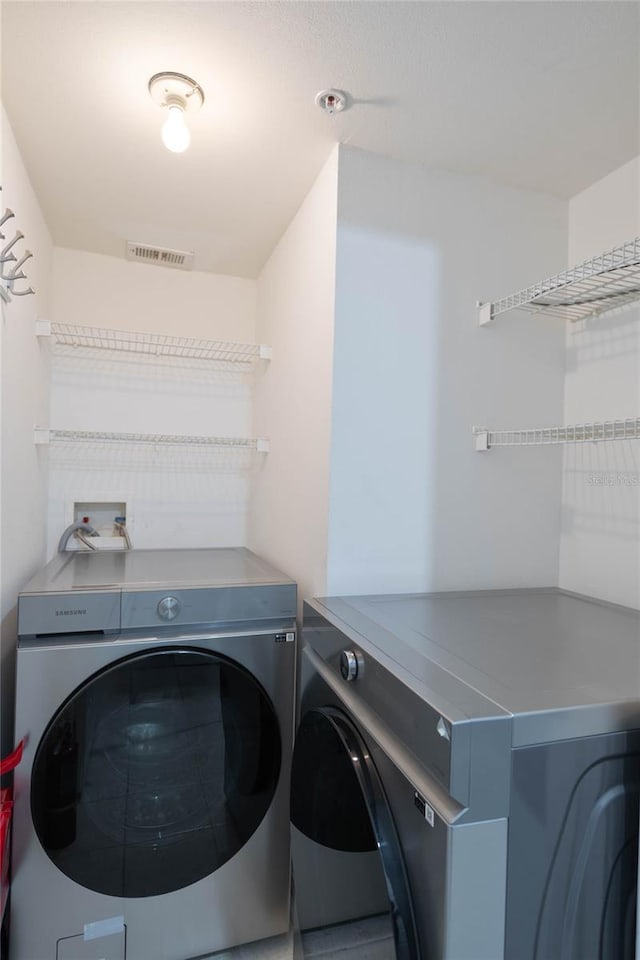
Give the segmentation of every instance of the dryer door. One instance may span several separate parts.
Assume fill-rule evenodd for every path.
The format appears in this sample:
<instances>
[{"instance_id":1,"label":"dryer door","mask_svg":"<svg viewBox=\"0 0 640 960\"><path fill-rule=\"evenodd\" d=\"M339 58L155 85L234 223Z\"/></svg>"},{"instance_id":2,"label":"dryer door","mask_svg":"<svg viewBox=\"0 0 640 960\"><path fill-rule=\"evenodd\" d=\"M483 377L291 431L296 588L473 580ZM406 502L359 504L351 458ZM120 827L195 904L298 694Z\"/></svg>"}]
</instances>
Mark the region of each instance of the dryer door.
<instances>
[{"instance_id":1,"label":"dryer door","mask_svg":"<svg viewBox=\"0 0 640 960\"><path fill-rule=\"evenodd\" d=\"M416 960L419 956L411 899L400 843L381 780L364 740L348 716L333 706L310 708L303 716L296 737L292 773L293 871L296 909L306 955L361 945L357 956L374 957L378 960Z\"/></svg>"},{"instance_id":2,"label":"dryer door","mask_svg":"<svg viewBox=\"0 0 640 960\"><path fill-rule=\"evenodd\" d=\"M45 852L63 873L86 888L110 896L138 898L173 892L206 877L234 856L258 828L272 801L281 768L281 742L278 721L269 697L249 671L225 657L206 650L172 646L131 655L94 674L70 696L50 722L37 749L32 772L31 807L34 826Z\"/></svg>"}]
</instances>

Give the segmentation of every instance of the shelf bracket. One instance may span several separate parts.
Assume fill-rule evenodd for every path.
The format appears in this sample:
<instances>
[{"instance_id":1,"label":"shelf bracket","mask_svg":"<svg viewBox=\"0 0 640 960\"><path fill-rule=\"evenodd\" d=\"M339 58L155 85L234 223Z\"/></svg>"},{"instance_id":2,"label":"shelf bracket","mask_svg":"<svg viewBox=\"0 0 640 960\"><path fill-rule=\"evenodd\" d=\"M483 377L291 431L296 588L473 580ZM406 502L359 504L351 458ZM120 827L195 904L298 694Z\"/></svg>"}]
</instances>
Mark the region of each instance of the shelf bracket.
<instances>
[{"instance_id":1,"label":"shelf bracket","mask_svg":"<svg viewBox=\"0 0 640 960\"><path fill-rule=\"evenodd\" d=\"M473 432L475 444L475 450L479 452L487 451L490 449L489 440L489 431L483 427L474 427Z\"/></svg>"},{"instance_id":2,"label":"shelf bracket","mask_svg":"<svg viewBox=\"0 0 640 960\"><path fill-rule=\"evenodd\" d=\"M36 337L51 337L51 322L45 319L37 318L35 322L35 333Z\"/></svg>"},{"instance_id":3,"label":"shelf bracket","mask_svg":"<svg viewBox=\"0 0 640 960\"><path fill-rule=\"evenodd\" d=\"M272 360L272 347L265 344L260 344L259 349L259 355L260 359L267 360Z\"/></svg>"},{"instance_id":4,"label":"shelf bracket","mask_svg":"<svg viewBox=\"0 0 640 960\"><path fill-rule=\"evenodd\" d=\"M50 429L37 426L34 429L34 441L36 445L48 445L50 442Z\"/></svg>"},{"instance_id":5,"label":"shelf bracket","mask_svg":"<svg viewBox=\"0 0 640 960\"><path fill-rule=\"evenodd\" d=\"M481 326L490 323L493 319L493 306L491 302L484 303L481 301L477 301L476 305L479 311L479 325Z\"/></svg>"},{"instance_id":6,"label":"shelf bracket","mask_svg":"<svg viewBox=\"0 0 640 960\"><path fill-rule=\"evenodd\" d=\"M256 451L259 453L268 453L270 450L270 441L266 439L257 439L256 444Z\"/></svg>"}]
</instances>

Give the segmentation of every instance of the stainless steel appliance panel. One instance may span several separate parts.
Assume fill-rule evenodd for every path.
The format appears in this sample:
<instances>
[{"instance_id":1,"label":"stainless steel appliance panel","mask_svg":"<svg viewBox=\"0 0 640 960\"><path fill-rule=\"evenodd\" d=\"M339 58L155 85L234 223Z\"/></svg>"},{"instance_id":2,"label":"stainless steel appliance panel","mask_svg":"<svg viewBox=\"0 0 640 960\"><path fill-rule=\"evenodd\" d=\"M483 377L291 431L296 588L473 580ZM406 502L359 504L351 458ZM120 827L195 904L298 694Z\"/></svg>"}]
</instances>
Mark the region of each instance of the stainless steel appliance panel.
<instances>
[{"instance_id":1,"label":"stainless steel appliance panel","mask_svg":"<svg viewBox=\"0 0 640 960\"><path fill-rule=\"evenodd\" d=\"M315 926L331 928L353 919L366 924L369 918L389 913L397 936L388 940L381 955L392 960L492 960L502 956L504 938L507 819L501 818L465 824L465 810L421 764L392 724L397 707L383 718L367 704L369 687L346 681L314 649L319 626L314 619L311 635L301 654L299 721L292 779L293 865L303 946ZM318 717L331 716L332 709L355 732L367 749L342 751L315 732L315 737L306 737L305 726ZM377 806L357 797L348 802L345 767L363 767L362 755L373 766L384 793ZM355 837L371 822L371 846ZM362 662L370 677L377 663L370 655ZM400 691L400 702L416 720L405 692ZM337 639L333 631L321 629L322 640ZM414 946L405 935L412 922L415 930ZM451 923L451 917L466 917L465 924ZM381 897L379 875L383 876L384 886Z\"/></svg>"},{"instance_id":2,"label":"stainless steel appliance panel","mask_svg":"<svg viewBox=\"0 0 640 960\"><path fill-rule=\"evenodd\" d=\"M125 591L122 595L121 629L143 629L165 624L175 627L212 623L247 623L252 621L283 620L295 616L296 588L294 584L278 584L269 586L225 587L193 589L165 588L161 590Z\"/></svg>"},{"instance_id":3,"label":"stainless steel appliance panel","mask_svg":"<svg viewBox=\"0 0 640 960\"><path fill-rule=\"evenodd\" d=\"M36 597L20 597L18 603L18 619L22 637L50 634L55 635L62 633L113 632L119 631L121 619L121 591L112 589L101 591L93 591L75 595L66 593L40 595Z\"/></svg>"},{"instance_id":4,"label":"stainless steel appliance panel","mask_svg":"<svg viewBox=\"0 0 640 960\"><path fill-rule=\"evenodd\" d=\"M634 960L640 733L640 613L553 589L318 599L305 604L302 711L310 693L339 705L370 746L397 830L419 931L422 960L477 960L477 956L521 960ZM409 815L404 792L412 784L434 826L432 837L445 830L441 845L425 845L424 832Z\"/></svg>"},{"instance_id":5,"label":"stainless steel appliance panel","mask_svg":"<svg viewBox=\"0 0 640 960\"><path fill-rule=\"evenodd\" d=\"M384 650L380 645L380 634L374 634L375 644L365 635L350 629L344 622L326 614L325 601L309 601L304 604L304 635L309 645L344 689L346 696L354 695L359 703L366 705L418 761L423 770L436 779L452 799L465 808L461 815L465 819L491 819L506 815L508 808L510 769L509 752L512 734L512 718L507 712L472 689L466 689L452 676L437 667L429 673L428 684L424 682L419 663L387 632ZM341 651L353 648L361 662L357 676L345 686L341 674Z\"/></svg>"},{"instance_id":6,"label":"stainless steel appliance panel","mask_svg":"<svg viewBox=\"0 0 640 960\"><path fill-rule=\"evenodd\" d=\"M127 957L160 960L182 960L234 944L283 932L288 926L289 854L286 840L288 829L289 751L292 729L295 643L281 642L279 630L254 634L249 632L204 638L180 637L91 642L81 645L71 636L40 647L30 644L19 651L17 726L29 738L16 779L16 795L22 799L15 809L14 854L14 902L22 907L12 925L12 960L54 960L57 939L75 936L86 924L112 916L124 915L127 927ZM96 892L66 876L45 851L32 826L32 772L37 749L61 704L101 670L165 648L209 651L246 670L261 685L275 709L282 746L281 765L273 799L260 824L241 849L208 876L166 894L129 898ZM108 871L109 857L122 854L120 842L105 840L103 848L92 852ZM112 816L130 830L131 821L120 821L115 797ZM31 922L34 898L38 904L38 924ZM158 870L162 869L162 842L158 844Z\"/></svg>"},{"instance_id":7,"label":"stainless steel appliance panel","mask_svg":"<svg viewBox=\"0 0 640 960\"><path fill-rule=\"evenodd\" d=\"M513 792L511 808L508 865L508 906L506 936L506 956L511 960L541 960L561 954L565 960L634 960L638 824L640 780L640 730L515 749L513 759Z\"/></svg>"},{"instance_id":8,"label":"stainless steel appliance panel","mask_svg":"<svg viewBox=\"0 0 640 960\"><path fill-rule=\"evenodd\" d=\"M12 960L185 960L288 930L290 889L289 802L296 654L296 584L244 548L233 549L133 551L58 555L25 588L19 600L16 729L28 742L17 776L13 860Z\"/></svg>"}]
</instances>

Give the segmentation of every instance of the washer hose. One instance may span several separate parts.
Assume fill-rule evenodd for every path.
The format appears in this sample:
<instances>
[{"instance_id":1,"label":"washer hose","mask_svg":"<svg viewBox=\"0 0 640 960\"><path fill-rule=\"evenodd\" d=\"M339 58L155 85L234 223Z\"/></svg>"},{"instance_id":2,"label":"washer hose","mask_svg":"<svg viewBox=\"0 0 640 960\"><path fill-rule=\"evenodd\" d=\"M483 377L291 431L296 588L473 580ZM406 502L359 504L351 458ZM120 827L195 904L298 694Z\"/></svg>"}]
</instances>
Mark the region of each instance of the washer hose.
<instances>
[{"instance_id":1,"label":"washer hose","mask_svg":"<svg viewBox=\"0 0 640 960\"><path fill-rule=\"evenodd\" d=\"M95 536L99 536L98 532L89 524L78 522L76 522L71 524L65 529L60 538L58 545L58 553L66 552L68 542L72 535L77 531L81 531L93 537ZM97 548L92 547L87 543L91 550Z\"/></svg>"}]
</instances>

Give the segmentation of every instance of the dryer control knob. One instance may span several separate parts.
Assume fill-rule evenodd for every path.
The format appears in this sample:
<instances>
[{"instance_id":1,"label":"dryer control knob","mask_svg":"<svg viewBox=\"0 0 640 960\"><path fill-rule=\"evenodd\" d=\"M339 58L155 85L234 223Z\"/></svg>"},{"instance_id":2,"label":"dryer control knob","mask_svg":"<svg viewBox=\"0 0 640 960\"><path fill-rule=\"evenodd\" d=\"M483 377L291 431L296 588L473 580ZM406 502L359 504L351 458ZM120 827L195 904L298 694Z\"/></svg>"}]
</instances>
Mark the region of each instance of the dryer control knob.
<instances>
[{"instance_id":1,"label":"dryer control knob","mask_svg":"<svg viewBox=\"0 0 640 960\"><path fill-rule=\"evenodd\" d=\"M182 604L179 599L173 596L167 596L160 600L157 606L157 613L161 620L166 621L171 621L175 619L180 612Z\"/></svg>"},{"instance_id":2,"label":"dryer control knob","mask_svg":"<svg viewBox=\"0 0 640 960\"><path fill-rule=\"evenodd\" d=\"M359 659L353 651L349 650L342 650L340 657L340 668L342 677L348 681L354 681L358 677L359 663Z\"/></svg>"}]
</instances>

